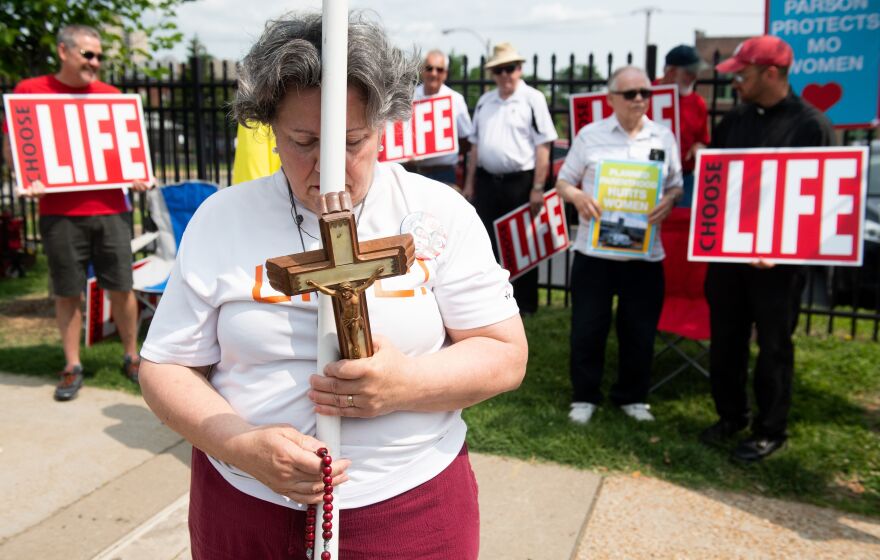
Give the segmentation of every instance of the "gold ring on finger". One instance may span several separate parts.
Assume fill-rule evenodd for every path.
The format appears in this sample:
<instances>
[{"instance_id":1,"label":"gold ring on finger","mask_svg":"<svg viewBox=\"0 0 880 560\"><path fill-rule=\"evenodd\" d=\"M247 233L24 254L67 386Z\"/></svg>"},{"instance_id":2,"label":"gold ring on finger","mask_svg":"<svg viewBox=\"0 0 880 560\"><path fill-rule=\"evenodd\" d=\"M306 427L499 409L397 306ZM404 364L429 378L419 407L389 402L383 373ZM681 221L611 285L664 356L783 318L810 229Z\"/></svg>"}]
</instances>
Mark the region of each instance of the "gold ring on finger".
<instances>
[{"instance_id":1,"label":"gold ring on finger","mask_svg":"<svg viewBox=\"0 0 880 560\"><path fill-rule=\"evenodd\" d=\"M354 399L353 395L349 395L351 394L347 395L347 406L350 407L355 407Z\"/></svg>"}]
</instances>

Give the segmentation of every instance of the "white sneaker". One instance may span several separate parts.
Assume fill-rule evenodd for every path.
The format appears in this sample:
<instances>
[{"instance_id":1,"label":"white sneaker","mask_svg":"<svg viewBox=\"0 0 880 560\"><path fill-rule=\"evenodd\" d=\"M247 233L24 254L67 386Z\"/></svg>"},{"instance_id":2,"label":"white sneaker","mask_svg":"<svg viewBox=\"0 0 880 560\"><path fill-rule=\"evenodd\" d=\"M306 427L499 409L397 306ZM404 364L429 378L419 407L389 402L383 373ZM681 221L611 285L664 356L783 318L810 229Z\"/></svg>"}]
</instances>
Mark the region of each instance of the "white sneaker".
<instances>
[{"instance_id":1,"label":"white sneaker","mask_svg":"<svg viewBox=\"0 0 880 560\"><path fill-rule=\"evenodd\" d=\"M570 421L582 425L586 425L590 420L597 407L595 404L584 402L572 402L570 408L569 417Z\"/></svg>"},{"instance_id":2,"label":"white sneaker","mask_svg":"<svg viewBox=\"0 0 880 560\"><path fill-rule=\"evenodd\" d=\"M650 405L645 403L633 403L631 404L623 405L620 407L623 412L632 418L638 421L654 421L655 417L650 412Z\"/></svg>"}]
</instances>

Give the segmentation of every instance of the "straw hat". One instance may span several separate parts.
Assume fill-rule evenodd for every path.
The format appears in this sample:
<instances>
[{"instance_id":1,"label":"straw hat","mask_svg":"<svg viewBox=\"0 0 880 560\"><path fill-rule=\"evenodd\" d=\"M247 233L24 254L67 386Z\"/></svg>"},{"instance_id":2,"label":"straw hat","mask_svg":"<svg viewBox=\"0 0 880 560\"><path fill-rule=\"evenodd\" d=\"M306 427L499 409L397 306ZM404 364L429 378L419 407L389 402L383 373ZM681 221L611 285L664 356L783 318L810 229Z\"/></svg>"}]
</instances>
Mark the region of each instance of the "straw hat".
<instances>
[{"instance_id":1,"label":"straw hat","mask_svg":"<svg viewBox=\"0 0 880 560\"><path fill-rule=\"evenodd\" d=\"M494 51L492 56L484 67L487 69L508 64L525 62L526 59L517 53L514 47L509 42L503 42L494 46Z\"/></svg>"}]
</instances>

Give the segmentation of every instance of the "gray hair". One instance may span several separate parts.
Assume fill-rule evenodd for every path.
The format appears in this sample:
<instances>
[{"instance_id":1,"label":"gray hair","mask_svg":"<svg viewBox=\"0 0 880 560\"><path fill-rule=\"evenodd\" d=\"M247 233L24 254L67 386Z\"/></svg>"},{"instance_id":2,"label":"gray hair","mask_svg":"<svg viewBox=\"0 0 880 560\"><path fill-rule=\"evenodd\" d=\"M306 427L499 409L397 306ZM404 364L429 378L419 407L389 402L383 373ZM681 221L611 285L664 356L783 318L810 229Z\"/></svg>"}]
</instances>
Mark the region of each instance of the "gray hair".
<instances>
[{"instance_id":1,"label":"gray hair","mask_svg":"<svg viewBox=\"0 0 880 560\"><path fill-rule=\"evenodd\" d=\"M268 23L262 35L242 61L239 71L238 92L231 108L234 118L245 127L254 121L270 123L274 120L280 102L290 89L300 90L320 86L322 70L321 60L322 18L320 13L291 14ZM419 62L417 54L407 54L390 44L381 25L368 19L359 11L349 15L348 42L348 82L363 94L366 104L366 114L368 125L377 128L389 121L406 120L411 116L413 91L419 76Z\"/></svg>"},{"instance_id":2,"label":"gray hair","mask_svg":"<svg viewBox=\"0 0 880 560\"><path fill-rule=\"evenodd\" d=\"M425 55L423 59L423 64L426 64L429 57L433 55L438 55L443 57L444 63L444 67L449 71L450 62L449 57L446 53L441 50L437 49L430 49Z\"/></svg>"},{"instance_id":3,"label":"gray hair","mask_svg":"<svg viewBox=\"0 0 880 560\"><path fill-rule=\"evenodd\" d=\"M57 44L63 44L68 48L73 48L77 46L76 41L76 37L82 35L90 36L100 41L101 37L98 31L94 28L90 26L78 24L72 24L62 27L57 34Z\"/></svg>"},{"instance_id":4,"label":"gray hair","mask_svg":"<svg viewBox=\"0 0 880 560\"><path fill-rule=\"evenodd\" d=\"M621 75L627 72L635 72L641 75L649 86L651 85L651 81L644 70L636 66L628 65L617 69L612 73L608 80L608 91L617 91L617 81Z\"/></svg>"}]
</instances>

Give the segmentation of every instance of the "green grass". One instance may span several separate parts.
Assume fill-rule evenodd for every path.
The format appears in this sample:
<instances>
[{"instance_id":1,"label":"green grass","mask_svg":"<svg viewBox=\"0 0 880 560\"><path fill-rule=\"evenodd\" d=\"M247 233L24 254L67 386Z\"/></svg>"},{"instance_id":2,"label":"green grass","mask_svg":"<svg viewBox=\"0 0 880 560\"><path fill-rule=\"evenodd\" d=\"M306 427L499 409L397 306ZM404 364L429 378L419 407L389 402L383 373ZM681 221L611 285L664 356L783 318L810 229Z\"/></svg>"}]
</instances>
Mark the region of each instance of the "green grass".
<instances>
[{"instance_id":1,"label":"green grass","mask_svg":"<svg viewBox=\"0 0 880 560\"><path fill-rule=\"evenodd\" d=\"M744 468L730 463L724 451L708 449L697 442L697 433L716 419L707 380L693 370L685 372L649 397L658 422L639 425L611 406L602 406L588 426L575 426L566 421L571 388L568 379L568 339L570 313L554 293L554 303L525 321L530 343L529 371L521 388L466 410L471 450L565 464L606 473L631 473L636 471L690 487L744 491L833 507L880 517L880 344L870 341L872 325L860 323L855 340L850 340L849 322L836 321L833 335L796 335L797 359L789 447L760 464ZM50 381L64 360L56 333L29 336L0 327L0 371L44 377ZM119 373L122 348L118 340L108 340L82 352L87 384L135 393L139 390ZM45 261L40 257L27 279L0 280L0 314L6 315L14 303L46 300ZM613 381L617 363L617 344L612 330L608 345L606 388ZM668 354L655 363L656 378L679 365L674 357ZM826 323L814 317L814 332L825 332ZM42 314L46 323L47 308L44 302Z\"/></svg>"},{"instance_id":2,"label":"green grass","mask_svg":"<svg viewBox=\"0 0 880 560\"><path fill-rule=\"evenodd\" d=\"M47 294L47 281L48 269L45 256L41 254L37 254L33 267L28 270L26 275L22 278L10 278L0 277L0 302L4 302L23 297L34 296L41 294Z\"/></svg>"},{"instance_id":3,"label":"green grass","mask_svg":"<svg viewBox=\"0 0 880 560\"><path fill-rule=\"evenodd\" d=\"M47 266L45 256L38 254L34 265L23 279L0 278L0 362L0 371L28 375L45 377L53 382L64 363L64 358L60 343L60 337L54 326L51 302L48 295ZM89 348L82 347L81 358L86 377L86 383L92 386L122 390L136 395L140 389L121 374L123 347L116 337Z\"/></svg>"},{"instance_id":4,"label":"green grass","mask_svg":"<svg viewBox=\"0 0 880 560\"><path fill-rule=\"evenodd\" d=\"M557 303L526 320L530 349L528 373L521 388L469 409L464 413L469 426L469 444L474 451L556 462L603 472L638 472L696 488L708 487L758 493L878 516L880 512L880 344L863 340L845 341L838 337L796 336L797 358L789 447L758 465L743 467L729 463L726 451L708 449L696 441L698 433L716 419L707 379L692 369L653 392L649 399L658 422L639 425L611 405L601 406L588 426L573 426L567 419L570 391L568 368L570 311ZM611 385L617 365L617 344L613 332L608 341L605 390ZM665 356L655 364L655 379L678 367L677 359Z\"/></svg>"}]
</instances>

